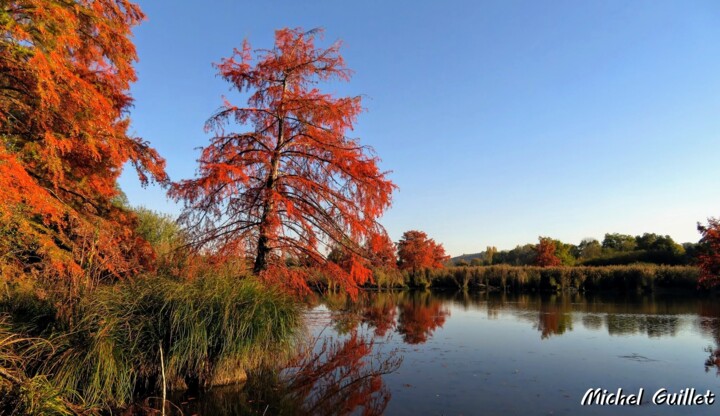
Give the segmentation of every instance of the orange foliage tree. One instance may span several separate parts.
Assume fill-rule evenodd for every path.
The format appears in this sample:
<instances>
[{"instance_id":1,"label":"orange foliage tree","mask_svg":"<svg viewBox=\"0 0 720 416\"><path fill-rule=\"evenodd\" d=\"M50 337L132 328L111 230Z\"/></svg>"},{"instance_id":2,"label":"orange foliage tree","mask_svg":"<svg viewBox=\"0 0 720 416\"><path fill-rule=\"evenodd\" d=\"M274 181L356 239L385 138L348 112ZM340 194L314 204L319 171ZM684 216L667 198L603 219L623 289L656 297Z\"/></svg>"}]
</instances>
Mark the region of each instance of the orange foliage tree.
<instances>
[{"instance_id":1,"label":"orange foliage tree","mask_svg":"<svg viewBox=\"0 0 720 416\"><path fill-rule=\"evenodd\" d=\"M427 234L421 231L412 230L404 233L397 245L398 249L399 267L404 270L411 270L414 276L421 268L443 268L444 264L450 257L446 254L443 246L432 239L428 238Z\"/></svg>"},{"instance_id":2,"label":"orange foliage tree","mask_svg":"<svg viewBox=\"0 0 720 416\"><path fill-rule=\"evenodd\" d=\"M237 106L226 100L223 107L207 121L206 129L215 133L209 145L202 150L198 178L177 183L171 190L171 196L187 204L181 219L190 229L198 246L222 258L237 256L250 258L255 273L301 289L305 289L305 269L291 269L286 266L286 258L302 258L304 263L330 271L347 290L352 291L372 275L361 259L369 257L364 242L385 231L376 220L390 205L394 185L378 167L378 159L370 148L347 136L362 109L360 97L336 98L319 90L315 85L320 81L334 80L347 81L351 74L339 53L339 42L325 49L314 46L319 30L304 32L299 29L276 30L274 48L253 53L247 41L229 58L217 65L220 75L239 91L250 93L247 106ZM340 245L351 257L346 268L329 261L323 254L327 246ZM249 131L238 133L229 129L232 125L252 127Z\"/></svg>"},{"instance_id":3,"label":"orange foliage tree","mask_svg":"<svg viewBox=\"0 0 720 416\"><path fill-rule=\"evenodd\" d=\"M102 278L125 275L149 266L153 250L134 233L135 220L132 214L112 201L120 195L115 183L126 162L131 162L136 168L143 184L152 179L165 182L164 162L147 143L127 133L129 121L126 114L131 104L128 88L135 77L133 62L136 58L134 46L130 39L131 29L145 17L137 6L126 0L61 1L57 0L14 0L2 2L0 13L0 139L0 268L3 274L24 273L54 277L72 277L71 282L92 282Z\"/></svg>"},{"instance_id":4,"label":"orange foliage tree","mask_svg":"<svg viewBox=\"0 0 720 416\"><path fill-rule=\"evenodd\" d=\"M698 222L698 230L702 236L699 242L700 246L700 252L697 259L701 272L700 284L708 287L712 287L720 284L720 219L712 218L708 218L708 225L703 225Z\"/></svg>"},{"instance_id":5,"label":"orange foliage tree","mask_svg":"<svg viewBox=\"0 0 720 416\"><path fill-rule=\"evenodd\" d=\"M554 266L558 266L562 263L560 258L556 254L556 246L555 241L547 237L539 237L539 241L535 248L536 257L535 258L535 265L542 267Z\"/></svg>"},{"instance_id":6,"label":"orange foliage tree","mask_svg":"<svg viewBox=\"0 0 720 416\"><path fill-rule=\"evenodd\" d=\"M383 233L384 234L377 234L370 239L366 246L370 253L370 262L373 267L379 267L393 269L397 269L397 248L388 235Z\"/></svg>"}]
</instances>

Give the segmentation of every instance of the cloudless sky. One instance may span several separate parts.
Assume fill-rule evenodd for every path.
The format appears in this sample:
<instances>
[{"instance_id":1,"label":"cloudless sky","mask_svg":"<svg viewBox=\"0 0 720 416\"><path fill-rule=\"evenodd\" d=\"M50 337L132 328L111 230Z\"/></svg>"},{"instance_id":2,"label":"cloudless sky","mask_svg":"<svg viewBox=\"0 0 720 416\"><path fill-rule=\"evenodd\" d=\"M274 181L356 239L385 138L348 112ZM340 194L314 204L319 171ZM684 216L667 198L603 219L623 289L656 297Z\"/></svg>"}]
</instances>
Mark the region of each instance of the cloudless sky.
<instances>
[{"instance_id":1,"label":"cloudless sky","mask_svg":"<svg viewBox=\"0 0 720 416\"><path fill-rule=\"evenodd\" d=\"M206 145L210 136L203 131L204 122L221 104L221 95L242 104L241 96L232 93L211 64L227 56L247 38L254 48L272 48L274 30L282 27L325 28L321 47L342 39L341 53L355 73L351 82L320 87L339 95L362 95L365 110L352 134L374 148L400 190L382 221L395 242L407 230L419 228L444 245L451 255L483 251L490 244L504 250L548 236L576 244L586 237L602 238L606 232L670 234L678 242L697 241L696 223L720 213L720 3L716 1L405 1L276 0L252 2L231 0L138 1L149 19L134 31L139 58L131 132L149 141L167 160L167 171L174 181L194 176L200 147ZM132 203L177 215L182 207L167 200L164 190L156 187L141 188L130 168L119 183Z\"/></svg>"}]
</instances>

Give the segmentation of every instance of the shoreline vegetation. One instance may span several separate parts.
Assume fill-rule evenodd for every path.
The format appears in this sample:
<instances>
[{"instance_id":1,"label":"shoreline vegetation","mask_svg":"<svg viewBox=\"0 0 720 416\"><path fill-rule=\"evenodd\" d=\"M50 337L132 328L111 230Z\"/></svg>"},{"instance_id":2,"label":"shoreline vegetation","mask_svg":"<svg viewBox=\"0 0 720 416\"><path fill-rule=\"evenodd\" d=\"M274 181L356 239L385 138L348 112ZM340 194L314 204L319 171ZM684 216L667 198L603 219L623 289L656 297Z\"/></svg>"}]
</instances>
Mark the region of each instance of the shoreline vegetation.
<instances>
[{"instance_id":1,"label":"shoreline vegetation","mask_svg":"<svg viewBox=\"0 0 720 416\"><path fill-rule=\"evenodd\" d=\"M194 391L243 381L271 367L296 364L300 369L290 384L322 389L309 414L336 411L347 415L362 404L369 414L381 414L390 397L378 376L399 366L400 358L378 364L371 372L355 371L364 367L372 350L360 337L325 345L324 354L297 357L309 341L303 313L309 306L301 297L312 292L342 293L355 303L362 288L446 288L493 291L597 291L614 289L629 292L695 289L702 283L720 284L720 222L710 219L707 226L698 226L702 244L681 247L666 236L606 235L606 242L585 241L576 247L541 236L539 243L504 252L489 248L478 263L451 267L443 246L419 230L409 230L395 244L379 221L391 204L395 185L372 148L350 135L363 108L361 96L336 97L315 86L323 82L349 81L352 73L340 54L340 41L323 48L316 45L323 29L286 28L277 30L272 48L254 50L247 41L214 67L238 94L247 96L247 106L223 100L222 107L208 119L205 130L214 135L200 153L197 178L171 181L165 170L165 161L148 142L129 133L132 83L137 79L132 31L145 17L138 5L126 0L79 1L25 0L0 7L0 85L0 186L0 415L45 415L167 413L167 391ZM185 208L177 219L145 208L131 207L117 183L124 167L134 166L141 184L156 183ZM354 385L362 383L366 396L339 401L333 387ZM416 316L440 326L445 318L426 308ZM614 260L629 263L647 261L674 265L607 265ZM344 381L321 372L327 368L338 373L351 369ZM407 329L408 338L418 343L428 334ZM599 267L573 266L593 259L602 263ZM298 395L289 406L300 407L306 396ZM156 405L135 407L151 398ZM647 253L670 253L663 258Z\"/></svg>"},{"instance_id":2,"label":"shoreline vegetation","mask_svg":"<svg viewBox=\"0 0 720 416\"><path fill-rule=\"evenodd\" d=\"M500 265L494 266L456 266L439 269L423 269L417 276L407 275L407 286L421 288L451 288L463 290L467 289L512 292L541 292L578 291L582 292L617 291L633 293L646 293L665 290L679 290L705 292L704 288L698 286L701 273L696 266L675 266L644 264L618 266L557 266L553 267Z\"/></svg>"},{"instance_id":3,"label":"shoreline vegetation","mask_svg":"<svg viewBox=\"0 0 720 416\"><path fill-rule=\"evenodd\" d=\"M0 305L0 377L0 414L15 415L35 414L39 415L94 414L127 407L141 398L160 394L164 391L187 390L191 391L245 381L247 373L268 365L278 365L292 358L303 339L302 306L298 301L278 289L268 287L252 277L240 279L233 275L201 277L190 281L156 276L100 287L81 299L74 312L69 315L60 314L52 298L43 296L43 289L4 281Z\"/></svg>"}]
</instances>

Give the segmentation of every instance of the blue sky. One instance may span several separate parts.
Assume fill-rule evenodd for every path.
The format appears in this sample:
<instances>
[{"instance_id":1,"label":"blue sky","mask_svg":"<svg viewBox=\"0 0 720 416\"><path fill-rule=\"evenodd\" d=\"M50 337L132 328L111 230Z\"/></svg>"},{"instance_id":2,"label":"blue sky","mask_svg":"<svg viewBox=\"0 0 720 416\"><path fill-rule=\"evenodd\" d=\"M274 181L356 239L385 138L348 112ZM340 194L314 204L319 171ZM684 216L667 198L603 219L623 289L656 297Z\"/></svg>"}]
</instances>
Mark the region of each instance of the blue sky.
<instances>
[{"instance_id":1,"label":"blue sky","mask_svg":"<svg viewBox=\"0 0 720 416\"><path fill-rule=\"evenodd\" d=\"M229 94L229 85L217 77L212 64L227 56L247 38L255 48L271 48L275 29L284 27L325 28L324 46L342 39L342 54L355 73L350 83L328 85L325 90L341 95L363 95L365 111L353 133L374 148L399 188L393 206L381 220L396 242L404 231L419 228L443 244L451 255L482 251L489 244L505 249L546 236L577 244L584 237L602 238L605 232L668 234L680 242L698 240L695 223L720 214L720 5L715 1L492 1L292 1L240 2L233 0L160 2L138 1L149 19L135 30L139 79L132 89L134 100L131 132L150 141L167 160L168 173L174 181L194 176L199 150L210 138L203 130L204 121L221 105L221 96ZM131 203L174 214L180 210L159 187L141 188L130 168L120 182Z\"/></svg>"}]
</instances>

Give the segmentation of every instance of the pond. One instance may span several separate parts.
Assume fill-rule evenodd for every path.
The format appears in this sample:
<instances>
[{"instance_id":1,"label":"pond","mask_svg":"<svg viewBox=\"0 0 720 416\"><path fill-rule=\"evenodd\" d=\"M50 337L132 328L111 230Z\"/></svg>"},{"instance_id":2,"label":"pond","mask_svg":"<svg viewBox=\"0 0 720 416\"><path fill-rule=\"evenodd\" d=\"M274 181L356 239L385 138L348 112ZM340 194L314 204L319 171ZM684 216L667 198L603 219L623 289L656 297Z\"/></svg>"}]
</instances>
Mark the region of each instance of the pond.
<instances>
[{"instance_id":1,"label":"pond","mask_svg":"<svg viewBox=\"0 0 720 416\"><path fill-rule=\"evenodd\" d=\"M288 370L256 378L246 386L211 390L198 399L183 397L185 414L364 414L419 415L531 414L536 415L613 415L718 414L720 404L670 405L666 402L714 401L712 394L720 395L720 302L715 298L649 295L644 296L522 295L471 293L402 292L370 293L355 302L342 295L329 295L307 313L311 333L318 339L310 353ZM618 389L622 389L623 402L641 404L599 405L601 401L617 402ZM599 393L585 400L591 404L581 406L582 397L591 389Z\"/></svg>"}]
</instances>

